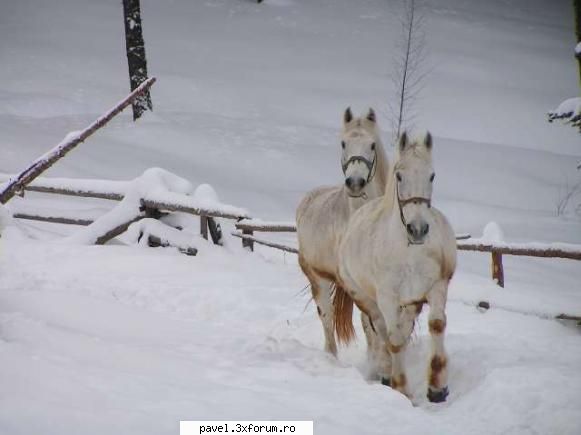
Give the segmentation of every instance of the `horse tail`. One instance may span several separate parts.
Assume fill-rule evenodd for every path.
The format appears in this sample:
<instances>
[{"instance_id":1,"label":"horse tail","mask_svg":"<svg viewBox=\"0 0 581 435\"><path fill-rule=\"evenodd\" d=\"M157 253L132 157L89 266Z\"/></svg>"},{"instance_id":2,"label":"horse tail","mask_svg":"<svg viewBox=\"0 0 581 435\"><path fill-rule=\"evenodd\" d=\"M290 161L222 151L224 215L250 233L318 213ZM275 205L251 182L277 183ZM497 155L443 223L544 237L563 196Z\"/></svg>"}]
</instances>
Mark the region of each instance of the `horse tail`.
<instances>
[{"instance_id":1,"label":"horse tail","mask_svg":"<svg viewBox=\"0 0 581 435\"><path fill-rule=\"evenodd\" d=\"M355 330L353 326L353 321L352 321L354 301L345 290L345 289L338 284L335 284L334 299L333 301L334 305L334 327L339 343L346 344L350 343L355 337Z\"/></svg>"}]
</instances>

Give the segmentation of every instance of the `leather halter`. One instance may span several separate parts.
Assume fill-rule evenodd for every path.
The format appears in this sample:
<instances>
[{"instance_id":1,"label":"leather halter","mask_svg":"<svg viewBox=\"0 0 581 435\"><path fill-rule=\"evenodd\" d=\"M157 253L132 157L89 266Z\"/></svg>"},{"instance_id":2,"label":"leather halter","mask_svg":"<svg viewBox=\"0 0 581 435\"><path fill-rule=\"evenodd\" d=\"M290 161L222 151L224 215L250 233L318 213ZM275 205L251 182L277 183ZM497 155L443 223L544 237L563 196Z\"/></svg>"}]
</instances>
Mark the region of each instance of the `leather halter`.
<instances>
[{"instance_id":1,"label":"leather halter","mask_svg":"<svg viewBox=\"0 0 581 435\"><path fill-rule=\"evenodd\" d=\"M362 162L368 169L368 176L365 183L369 183L375 174L377 168L376 164L377 158L377 152L375 149L373 160L371 161L360 155L355 156L351 156L342 166L343 173L346 174L346 170L351 163Z\"/></svg>"},{"instance_id":2,"label":"leather halter","mask_svg":"<svg viewBox=\"0 0 581 435\"><path fill-rule=\"evenodd\" d=\"M403 209L405 206L411 203L418 204L425 203L429 209L431 206L431 199L422 197L413 197L402 199L399 194L399 183L396 179L396 192L397 200L399 208L400 216L401 221L405 229L407 229L407 223L404 216Z\"/></svg>"}]
</instances>

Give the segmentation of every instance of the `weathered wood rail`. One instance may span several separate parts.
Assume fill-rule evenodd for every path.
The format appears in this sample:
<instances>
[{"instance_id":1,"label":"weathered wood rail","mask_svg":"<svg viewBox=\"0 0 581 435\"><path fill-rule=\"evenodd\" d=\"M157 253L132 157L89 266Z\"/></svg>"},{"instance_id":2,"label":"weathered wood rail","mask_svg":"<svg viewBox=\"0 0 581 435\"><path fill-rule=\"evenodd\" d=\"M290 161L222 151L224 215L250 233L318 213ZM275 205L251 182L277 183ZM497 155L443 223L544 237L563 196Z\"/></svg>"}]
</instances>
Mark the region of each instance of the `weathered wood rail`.
<instances>
[{"instance_id":1,"label":"weathered wood rail","mask_svg":"<svg viewBox=\"0 0 581 435\"><path fill-rule=\"evenodd\" d=\"M156 81L156 77L151 77L143 82L126 97L84 129L80 131L70 133L56 146L48 152L35 160L32 164L15 176L9 179L5 186L0 186L0 203L4 204L20 191L59 160L85 140L108 123L109 121L120 113L137 98L147 92Z\"/></svg>"},{"instance_id":2,"label":"weathered wood rail","mask_svg":"<svg viewBox=\"0 0 581 435\"><path fill-rule=\"evenodd\" d=\"M500 287L504 287L504 276L503 255L524 256L546 258L558 258L576 260L581 260L581 246L577 245L560 243L549 244L531 243L514 243L481 241L477 239L469 239L458 242L458 249L464 251L487 252L491 253L491 261L492 277Z\"/></svg>"},{"instance_id":3,"label":"weathered wood rail","mask_svg":"<svg viewBox=\"0 0 581 435\"><path fill-rule=\"evenodd\" d=\"M504 276L503 255L525 256L547 258L559 258L575 260L581 260L581 245L576 245L560 243L549 244L531 243L518 243L490 242L471 238L470 234L456 234L458 250L464 251L487 252L491 254L491 262L492 278L499 286L504 287ZM258 220L244 220L236 223L236 229L242 232L231 233L236 237L241 238L244 246L253 251L255 244L262 245L292 253L298 253L298 248L254 237L254 232L296 232L296 224L288 222L266 222Z\"/></svg>"},{"instance_id":4,"label":"weathered wood rail","mask_svg":"<svg viewBox=\"0 0 581 435\"><path fill-rule=\"evenodd\" d=\"M147 213L158 212L180 212L200 216L200 233L204 239L211 237L213 242L217 244L221 243L221 230L215 219L220 218L239 221L243 219L249 219L249 215L241 212L234 207L230 210L221 211L199 206L187 196L170 193L170 200L166 200L155 195L145 195L141 200L143 218ZM88 179L79 179L45 178L39 177L24 187L23 192L32 192L53 194L76 197L102 199L114 201L122 201L131 187L130 181L115 181ZM91 225L95 219L87 219L58 215L53 212L18 212L14 214L14 218L44 222L85 226ZM0 174L0 182L10 180L10 175ZM100 240L103 244L113 237L107 237ZM136 220L132 219L126 224L128 225ZM124 224L122 228L127 228Z\"/></svg>"},{"instance_id":5,"label":"weathered wood rail","mask_svg":"<svg viewBox=\"0 0 581 435\"><path fill-rule=\"evenodd\" d=\"M252 251L254 248L254 243L281 250L287 252L298 254L298 249L293 247L262 239L249 235L236 232L231 232L232 236L237 237L242 239L244 247L250 247ZM245 240L248 243L244 244Z\"/></svg>"}]
</instances>

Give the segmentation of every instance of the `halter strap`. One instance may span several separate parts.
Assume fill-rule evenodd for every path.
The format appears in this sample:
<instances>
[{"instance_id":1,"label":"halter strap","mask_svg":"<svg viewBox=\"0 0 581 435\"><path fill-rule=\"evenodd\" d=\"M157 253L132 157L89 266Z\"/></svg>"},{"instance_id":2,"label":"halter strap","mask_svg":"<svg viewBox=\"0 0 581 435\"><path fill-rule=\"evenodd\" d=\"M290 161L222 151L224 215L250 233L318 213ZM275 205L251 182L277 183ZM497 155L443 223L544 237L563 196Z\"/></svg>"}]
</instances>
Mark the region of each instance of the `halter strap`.
<instances>
[{"instance_id":1,"label":"halter strap","mask_svg":"<svg viewBox=\"0 0 581 435\"><path fill-rule=\"evenodd\" d=\"M400 214L400 218L404 228L407 228L407 223L403 212L403 208L407 205L411 203L419 204L423 203L427 204L428 208L431 208L431 199L422 197L412 197L405 199L401 199L399 193L399 184L396 179L396 193L399 210Z\"/></svg>"},{"instance_id":2,"label":"halter strap","mask_svg":"<svg viewBox=\"0 0 581 435\"><path fill-rule=\"evenodd\" d=\"M377 158L377 152L375 150L373 160L371 161L364 157L360 155L355 156L351 156L342 166L343 172L345 174L348 167L351 163L360 162L364 163L368 169L368 176L366 182L367 184L372 179L375 174L377 168L376 164Z\"/></svg>"}]
</instances>

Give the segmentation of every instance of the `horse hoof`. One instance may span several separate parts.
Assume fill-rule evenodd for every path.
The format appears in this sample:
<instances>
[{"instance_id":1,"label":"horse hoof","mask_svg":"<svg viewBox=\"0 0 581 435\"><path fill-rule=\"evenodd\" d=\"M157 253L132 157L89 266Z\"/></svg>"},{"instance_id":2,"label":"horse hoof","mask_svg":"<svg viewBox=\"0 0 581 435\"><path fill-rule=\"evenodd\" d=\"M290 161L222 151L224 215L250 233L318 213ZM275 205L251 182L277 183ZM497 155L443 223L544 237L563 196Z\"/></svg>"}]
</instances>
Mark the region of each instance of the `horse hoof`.
<instances>
[{"instance_id":1,"label":"horse hoof","mask_svg":"<svg viewBox=\"0 0 581 435\"><path fill-rule=\"evenodd\" d=\"M449 393L448 387L446 386L441 389L437 390L433 389L430 386L428 389L427 397L430 402L436 403L440 403L446 401L446 399Z\"/></svg>"},{"instance_id":2,"label":"horse hoof","mask_svg":"<svg viewBox=\"0 0 581 435\"><path fill-rule=\"evenodd\" d=\"M383 377L382 375L381 380L381 384L387 386L387 387L391 387L391 379L388 377Z\"/></svg>"}]
</instances>

